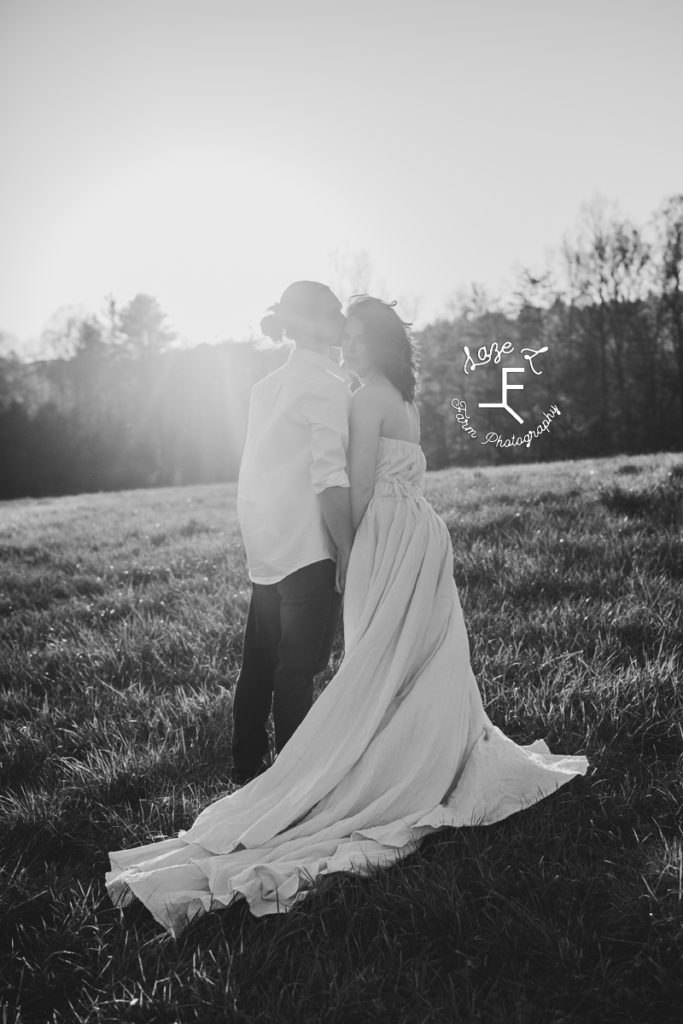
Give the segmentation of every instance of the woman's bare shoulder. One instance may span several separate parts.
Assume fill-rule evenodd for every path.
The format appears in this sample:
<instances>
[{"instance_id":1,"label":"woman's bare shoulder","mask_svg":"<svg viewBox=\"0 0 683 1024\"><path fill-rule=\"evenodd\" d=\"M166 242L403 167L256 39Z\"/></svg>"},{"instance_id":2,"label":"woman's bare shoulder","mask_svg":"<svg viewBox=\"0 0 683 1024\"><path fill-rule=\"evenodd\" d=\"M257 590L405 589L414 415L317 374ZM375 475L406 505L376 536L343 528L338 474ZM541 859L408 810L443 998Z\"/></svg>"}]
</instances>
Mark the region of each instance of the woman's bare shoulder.
<instances>
[{"instance_id":1,"label":"woman's bare shoulder","mask_svg":"<svg viewBox=\"0 0 683 1024\"><path fill-rule=\"evenodd\" d=\"M384 384L380 383L371 382L358 387L352 394L352 403L356 403L360 406L372 404L371 405L385 407L391 400L391 395L389 389Z\"/></svg>"}]
</instances>

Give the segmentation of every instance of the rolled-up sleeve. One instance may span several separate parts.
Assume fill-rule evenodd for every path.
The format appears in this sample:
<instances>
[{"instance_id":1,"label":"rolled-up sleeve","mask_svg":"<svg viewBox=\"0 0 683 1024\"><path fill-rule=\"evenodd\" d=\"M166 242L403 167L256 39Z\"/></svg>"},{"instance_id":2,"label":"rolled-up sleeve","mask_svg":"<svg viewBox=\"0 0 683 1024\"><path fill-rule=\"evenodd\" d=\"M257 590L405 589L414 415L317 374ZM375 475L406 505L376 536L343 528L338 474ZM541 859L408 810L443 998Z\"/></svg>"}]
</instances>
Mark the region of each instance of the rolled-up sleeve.
<instances>
[{"instance_id":1,"label":"rolled-up sleeve","mask_svg":"<svg viewBox=\"0 0 683 1024\"><path fill-rule=\"evenodd\" d=\"M318 494L330 486L350 487L347 469L347 454L349 435L349 416L351 395L347 386L339 379L334 379L305 396L302 410L304 417L310 426L311 478L314 492Z\"/></svg>"}]
</instances>

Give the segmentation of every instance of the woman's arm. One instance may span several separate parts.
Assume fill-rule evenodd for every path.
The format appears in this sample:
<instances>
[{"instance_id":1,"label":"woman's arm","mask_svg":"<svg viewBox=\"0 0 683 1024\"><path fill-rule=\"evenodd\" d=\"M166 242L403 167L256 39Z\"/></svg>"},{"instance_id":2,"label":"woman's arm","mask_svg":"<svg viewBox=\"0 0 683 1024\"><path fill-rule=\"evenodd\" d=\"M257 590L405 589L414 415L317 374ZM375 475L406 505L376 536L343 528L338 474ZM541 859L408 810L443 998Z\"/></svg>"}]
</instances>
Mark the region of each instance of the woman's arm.
<instances>
[{"instance_id":1,"label":"woman's arm","mask_svg":"<svg viewBox=\"0 0 683 1024\"><path fill-rule=\"evenodd\" d=\"M352 526L355 535L374 491L375 472L380 432L383 416L382 396L378 388L367 385L360 388L352 394L349 425L348 470L350 490Z\"/></svg>"},{"instance_id":2,"label":"woman's arm","mask_svg":"<svg viewBox=\"0 0 683 1024\"><path fill-rule=\"evenodd\" d=\"M337 549L344 552L348 555L352 546L353 534L351 523L349 496L350 487L336 486L331 486L319 493L318 497L324 522Z\"/></svg>"},{"instance_id":3,"label":"woman's arm","mask_svg":"<svg viewBox=\"0 0 683 1024\"><path fill-rule=\"evenodd\" d=\"M344 591L346 572L353 540L350 509L350 488L341 486L330 486L318 494L324 521L336 547L336 565L335 588L340 594Z\"/></svg>"},{"instance_id":4,"label":"woman's arm","mask_svg":"<svg viewBox=\"0 0 683 1024\"><path fill-rule=\"evenodd\" d=\"M336 378L329 378L324 385L307 395L302 406L303 418L310 424L311 481L313 490L318 496L322 517L336 549L336 589L342 593L353 539L350 504L350 483L347 471L347 454L351 395L346 386Z\"/></svg>"}]
</instances>

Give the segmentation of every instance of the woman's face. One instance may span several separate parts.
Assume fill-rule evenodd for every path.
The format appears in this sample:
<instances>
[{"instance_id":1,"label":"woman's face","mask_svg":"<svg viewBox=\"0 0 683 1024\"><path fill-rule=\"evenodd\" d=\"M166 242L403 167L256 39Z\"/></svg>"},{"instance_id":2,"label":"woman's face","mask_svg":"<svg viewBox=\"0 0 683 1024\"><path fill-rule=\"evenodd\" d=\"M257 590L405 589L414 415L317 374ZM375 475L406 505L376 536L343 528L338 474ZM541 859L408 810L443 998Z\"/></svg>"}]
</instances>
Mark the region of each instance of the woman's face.
<instances>
[{"instance_id":1,"label":"woman's face","mask_svg":"<svg viewBox=\"0 0 683 1024\"><path fill-rule=\"evenodd\" d=\"M370 372L374 365L370 350L363 337L363 323L357 318L351 315L347 320L341 343L344 361L345 365L353 372L363 377Z\"/></svg>"}]
</instances>

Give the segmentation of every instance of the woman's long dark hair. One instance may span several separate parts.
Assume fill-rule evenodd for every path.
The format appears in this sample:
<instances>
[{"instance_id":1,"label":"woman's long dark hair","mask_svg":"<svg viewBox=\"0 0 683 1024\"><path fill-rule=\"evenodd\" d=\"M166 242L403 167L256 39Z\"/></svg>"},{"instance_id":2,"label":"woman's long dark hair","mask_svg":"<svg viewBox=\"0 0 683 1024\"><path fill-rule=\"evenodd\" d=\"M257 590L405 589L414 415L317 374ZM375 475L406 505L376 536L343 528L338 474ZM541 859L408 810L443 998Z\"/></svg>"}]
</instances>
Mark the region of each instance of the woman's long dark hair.
<instances>
[{"instance_id":1,"label":"woman's long dark hair","mask_svg":"<svg viewBox=\"0 0 683 1024\"><path fill-rule=\"evenodd\" d=\"M362 322L364 338L378 367L400 392L406 401L412 402L419 387L418 369L419 359L417 347L410 330L412 324L403 321L395 311L396 301L389 303L365 294L352 296L346 314L347 318L354 317Z\"/></svg>"}]
</instances>

